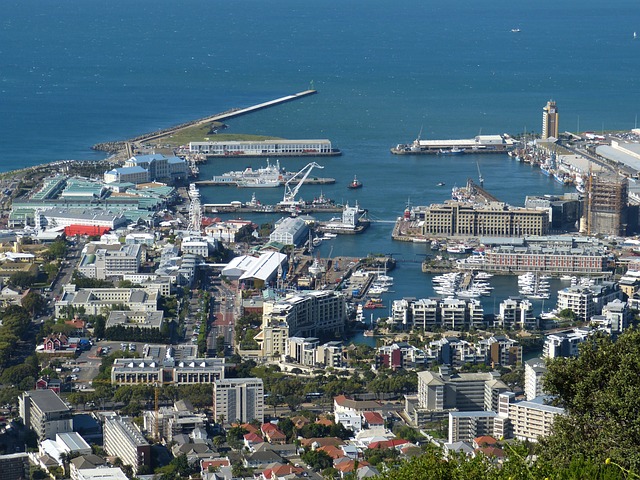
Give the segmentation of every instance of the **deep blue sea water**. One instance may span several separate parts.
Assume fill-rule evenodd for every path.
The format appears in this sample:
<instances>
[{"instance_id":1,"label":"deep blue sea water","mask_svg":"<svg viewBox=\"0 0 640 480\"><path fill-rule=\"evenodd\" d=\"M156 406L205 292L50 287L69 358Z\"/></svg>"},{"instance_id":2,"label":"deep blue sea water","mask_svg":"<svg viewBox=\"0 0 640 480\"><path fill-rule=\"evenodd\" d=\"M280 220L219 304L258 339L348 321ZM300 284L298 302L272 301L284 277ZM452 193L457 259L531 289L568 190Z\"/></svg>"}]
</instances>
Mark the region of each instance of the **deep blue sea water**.
<instances>
[{"instance_id":1,"label":"deep blue sea water","mask_svg":"<svg viewBox=\"0 0 640 480\"><path fill-rule=\"evenodd\" d=\"M640 39L633 40L633 31L640 31L640 4L634 0L563 2L544 0L533 2L455 0L451 2L408 0L393 3L385 0L353 1L242 0L238 1L98 0L4 0L0 22L0 171L62 159L103 159L103 154L88 149L94 143L126 138L236 107L243 107L307 89L312 84L320 94L229 121L229 133L256 133L292 138L329 138L345 155L319 161L326 168L313 174L338 178L339 183L329 187L305 187L301 193L307 199L322 192L338 201L359 201L377 219L393 220L408 203L425 204L446 199L452 186L463 184L481 168L486 188L505 201L521 205L526 194L558 193L565 189L529 167L509 161L505 156L399 157L389 154L390 146L412 141L421 129L423 138L463 138L485 133L540 131L542 108L550 98L558 102L561 130L632 129L640 107ZM427 246L391 242L391 224L377 223L361 237L335 239L333 255L364 255L370 252L393 253L400 258L415 259L425 254ZM395 297L429 295L430 286L416 264L405 262L398 265ZM248 201L252 192L238 189L202 189L205 202ZM241 166L225 160L211 163L201 169L202 177L263 162L242 160ZM257 194L264 203L280 199L282 191L264 189ZM355 173L366 184L354 193L344 187ZM282 165L291 170L302 168L305 159L284 159Z\"/></svg>"}]
</instances>

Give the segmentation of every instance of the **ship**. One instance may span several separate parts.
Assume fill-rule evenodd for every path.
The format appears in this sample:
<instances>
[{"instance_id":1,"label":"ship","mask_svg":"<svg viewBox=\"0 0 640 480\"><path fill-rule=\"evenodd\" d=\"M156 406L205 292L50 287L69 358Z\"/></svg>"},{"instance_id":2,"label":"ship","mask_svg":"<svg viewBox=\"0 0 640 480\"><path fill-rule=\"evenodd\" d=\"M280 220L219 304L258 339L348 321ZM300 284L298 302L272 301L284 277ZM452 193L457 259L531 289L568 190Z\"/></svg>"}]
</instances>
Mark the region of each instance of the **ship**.
<instances>
[{"instance_id":1,"label":"ship","mask_svg":"<svg viewBox=\"0 0 640 480\"><path fill-rule=\"evenodd\" d=\"M419 137L410 144L399 144L391 149L391 153L401 155L424 154L450 154L448 155L487 153L507 153L516 147L516 142L513 138L506 134L500 135L478 135L473 138L469 139L429 140L424 140Z\"/></svg>"},{"instance_id":2,"label":"ship","mask_svg":"<svg viewBox=\"0 0 640 480\"><path fill-rule=\"evenodd\" d=\"M443 155L460 155L465 153L465 149L457 148L458 147L453 147L449 149L440 149L438 153L438 154Z\"/></svg>"},{"instance_id":3,"label":"ship","mask_svg":"<svg viewBox=\"0 0 640 480\"><path fill-rule=\"evenodd\" d=\"M352 189L358 189L362 187L363 186L362 182L358 180L356 176L354 176L354 178L352 182L351 181L347 187L347 188Z\"/></svg>"},{"instance_id":4,"label":"ship","mask_svg":"<svg viewBox=\"0 0 640 480\"><path fill-rule=\"evenodd\" d=\"M280 180L276 179L254 178L248 178L236 182L237 187L246 188L272 188L279 187L281 184Z\"/></svg>"},{"instance_id":5,"label":"ship","mask_svg":"<svg viewBox=\"0 0 640 480\"><path fill-rule=\"evenodd\" d=\"M327 232L335 234L355 234L360 233L367 229L369 225L369 221L366 217L367 210L360 208L357 201L355 207L350 207L348 203L344 206L342 218L333 218L327 222L321 222L319 230L323 232Z\"/></svg>"}]
</instances>

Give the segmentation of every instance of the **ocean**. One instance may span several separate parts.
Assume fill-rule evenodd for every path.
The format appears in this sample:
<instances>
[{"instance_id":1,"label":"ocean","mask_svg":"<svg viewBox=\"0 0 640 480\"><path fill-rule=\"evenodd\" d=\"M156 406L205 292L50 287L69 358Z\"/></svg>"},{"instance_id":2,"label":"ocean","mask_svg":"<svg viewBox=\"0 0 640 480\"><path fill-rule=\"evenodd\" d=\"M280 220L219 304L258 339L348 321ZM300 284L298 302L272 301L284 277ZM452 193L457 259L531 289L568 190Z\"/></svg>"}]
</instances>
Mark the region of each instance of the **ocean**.
<instances>
[{"instance_id":1,"label":"ocean","mask_svg":"<svg viewBox=\"0 0 640 480\"><path fill-rule=\"evenodd\" d=\"M500 199L521 206L525 195L557 193L567 190L536 170L502 156L422 157L390 155L389 147L412 141L422 130L422 138L468 138L477 134L540 132L543 105L550 99L557 101L561 131L633 129L640 106L640 39L634 40L633 32L640 29L640 3L630 0L607 3L585 0L578 5L547 0L529 3L498 0L493 2L405 0L396 4L387 1L273 0L208 1L128 0L43 2L39 0L6 0L0 22L0 171L64 159L102 159L104 154L90 150L91 144L127 138L236 107L244 107L314 87L320 94L228 121L230 133L254 133L290 138L329 138L344 155L317 161L326 168L313 174L337 178L335 186L301 188L301 197L308 199L323 193L339 202L359 202L375 220L393 221L407 206L446 200L453 185L461 186L481 170L487 189ZM429 253L426 245L391 242L391 223L376 223L362 236L337 239L321 247L322 254L363 256L369 253L393 253L399 260L393 297L430 295L430 283L414 261ZM249 201L251 190L220 188L202 188L204 202ZM201 169L201 178L265 161L241 159L212 161ZM262 189L256 194L263 203L280 200L281 190ZM282 159L282 165L290 170L301 169L307 159ZM358 192L345 189L355 174L365 185Z\"/></svg>"}]
</instances>

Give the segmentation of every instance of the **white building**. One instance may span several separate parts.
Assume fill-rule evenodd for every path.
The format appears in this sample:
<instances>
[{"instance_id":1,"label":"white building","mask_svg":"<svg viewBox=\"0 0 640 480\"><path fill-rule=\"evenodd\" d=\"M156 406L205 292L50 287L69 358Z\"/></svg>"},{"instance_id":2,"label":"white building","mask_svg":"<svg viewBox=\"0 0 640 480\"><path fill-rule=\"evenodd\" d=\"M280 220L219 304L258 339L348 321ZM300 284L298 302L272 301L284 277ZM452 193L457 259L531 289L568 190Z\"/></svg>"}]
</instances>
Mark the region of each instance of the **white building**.
<instances>
[{"instance_id":1,"label":"white building","mask_svg":"<svg viewBox=\"0 0 640 480\"><path fill-rule=\"evenodd\" d=\"M463 442L472 442L474 438L485 435L493 435L494 427L494 420L497 416L497 413L492 411L471 411L467 412L449 412L448 417L448 443Z\"/></svg>"},{"instance_id":2,"label":"white building","mask_svg":"<svg viewBox=\"0 0 640 480\"><path fill-rule=\"evenodd\" d=\"M221 272L222 276L231 279L236 279L248 286L259 288L264 286L275 280L278 274L278 270L282 268L286 265L287 257L285 254L274 252L270 252L259 255L259 257L247 256L241 256L233 258Z\"/></svg>"},{"instance_id":3,"label":"white building","mask_svg":"<svg viewBox=\"0 0 640 480\"><path fill-rule=\"evenodd\" d=\"M103 227L107 227L113 230L126 225L127 221L126 217L120 213L115 213L104 209L52 208L50 209L36 211L35 215L39 215L40 219L36 219L36 224L50 229L57 228L62 228L73 225Z\"/></svg>"},{"instance_id":4,"label":"white building","mask_svg":"<svg viewBox=\"0 0 640 480\"><path fill-rule=\"evenodd\" d=\"M516 401L514 392L505 392L499 395L499 411L494 423L494 437L515 438L525 441L537 442L540 437L545 437L551 434L554 421L557 416L564 414L564 409L550 405L550 398L539 396L530 401Z\"/></svg>"},{"instance_id":5,"label":"white building","mask_svg":"<svg viewBox=\"0 0 640 480\"><path fill-rule=\"evenodd\" d=\"M83 308L86 315L98 315L103 313L103 309L108 308L112 309L121 306L127 306L131 311L146 312L157 311L157 305L158 295L157 290L133 288L95 288L81 289L77 290L75 285L71 284L64 286L62 296L55 304L55 313L57 318L62 317L65 308L72 307L75 309Z\"/></svg>"},{"instance_id":6,"label":"white building","mask_svg":"<svg viewBox=\"0 0 640 480\"><path fill-rule=\"evenodd\" d=\"M151 447L138 428L129 417L114 416L105 418L103 431L104 437L104 448L107 454L121 459L124 465L130 465L133 469L134 474L138 472L140 466L144 465L151 466Z\"/></svg>"},{"instance_id":7,"label":"white building","mask_svg":"<svg viewBox=\"0 0 640 480\"><path fill-rule=\"evenodd\" d=\"M271 234L269 238L270 242L278 242L287 245L299 246L307 240L309 230L307 224L301 219L297 217L286 217L276 224L276 228Z\"/></svg>"},{"instance_id":8,"label":"white building","mask_svg":"<svg viewBox=\"0 0 640 480\"><path fill-rule=\"evenodd\" d=\"M533 305L528 299L510 298L501 302L499 306L499 314L496 319L494 325L496 327L506 329L535 329L538 325L537 319L533 312Z\"/></svg>"},{"instance_id":9,"label":"white building","mask_svg":"<svg viewBox=\"0 0 640 480\"><path fill-rule=\"evenodd\" d=\"M122 245L115 248L108 246L96 248L91 254L88 250L82 254L78 267L78 271L87 278L105 279L113 277L121 277L126 274L134 274L139 271L140 265L146 256L143 248L139 245Z\"/></svg>"},{"instance_id":10,"label":"white building","mask_svg":"<svg viewBox=\"0 0 640 480\"><path fill-rule=\"evenodd\" d=\"M393 301L390 321L396 326L404 329L419 328L430 330L434 328L460 329L472 326L477 327L484 325L484 312L481 303L474 299L468 300L453 298L445 298L440 300L428 299L405 299Z\"/></svg>"},{"instance_id":11,"label":"white building","mask_svg":"<svg viewBox=\"0 0 640 480\"><path fill-rule=\"evenodd\" d=\"M237 422L244 423L256 420L263 424L264 419L264 388L262 379L258 378L237 378L235 379L223 379L215 381L213 387L213 416L215 419L224 418L223 423L226 425Z\"/></svg>"},{"instance_id":12,"label":"white building","mask_svg":"<svg viewBox=\"0 0 640 480\"><path fill-rule=\"evenodd\" d=\"M254 338L260 343L263 356L268 357L273 356L276 352L280 354L286 351L288 338L295 336L307 337L328 333L343 332L347 317L345 298L341 293L333 291L310 291L290 294L283 299L263 303L263 312L262 329Z\"/></svg>"},{"instance_id":13,"label":"white building","mask_svg":"<svg viewBox=\"0 0 640 480\"><path fill-rule=\"evenodd\" d=\"M595 331L590 328L576 328L566 332L560 332L552 334L546 336L543 348L543 358L569 357L576 356L579 354L579 347L581 343L585 342L590 335Z\"/></svg>"},{"instance_id":14,"label":"white building","mask_svg":"<svg viewBox=\"0 0 640 480\"><path fill-rule=\"evenodd\" d=\"M524 379L525 385L525 395L527 400L532 400L537 397L541 396L545 394L542 381L547 369L544 360L540 358L533 358L525 362L525 375Z\"/></svg>"}]
</instances>

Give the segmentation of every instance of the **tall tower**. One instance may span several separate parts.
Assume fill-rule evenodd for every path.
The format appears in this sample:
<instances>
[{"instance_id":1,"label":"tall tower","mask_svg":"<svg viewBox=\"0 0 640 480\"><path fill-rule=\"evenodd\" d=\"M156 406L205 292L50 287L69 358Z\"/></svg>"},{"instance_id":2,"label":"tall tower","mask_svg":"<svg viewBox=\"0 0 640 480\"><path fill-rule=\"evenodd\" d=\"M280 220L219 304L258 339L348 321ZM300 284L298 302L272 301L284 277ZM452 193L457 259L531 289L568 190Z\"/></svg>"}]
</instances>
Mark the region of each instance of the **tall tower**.
<instances>
[{"instance_id":1,"label":"tall tower","mask_svg":"<svg viewBox=\"0 0 640 480\"><path fill-rule=\"evenodd\" d=\"M549 100L543 110L542 129L542 133L541 138L546 139L550 137L558 138L559 131L559 127L558 123L559 119L559 115L555 101Z\"/></svg>"}]
</instances>

